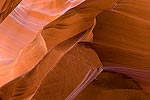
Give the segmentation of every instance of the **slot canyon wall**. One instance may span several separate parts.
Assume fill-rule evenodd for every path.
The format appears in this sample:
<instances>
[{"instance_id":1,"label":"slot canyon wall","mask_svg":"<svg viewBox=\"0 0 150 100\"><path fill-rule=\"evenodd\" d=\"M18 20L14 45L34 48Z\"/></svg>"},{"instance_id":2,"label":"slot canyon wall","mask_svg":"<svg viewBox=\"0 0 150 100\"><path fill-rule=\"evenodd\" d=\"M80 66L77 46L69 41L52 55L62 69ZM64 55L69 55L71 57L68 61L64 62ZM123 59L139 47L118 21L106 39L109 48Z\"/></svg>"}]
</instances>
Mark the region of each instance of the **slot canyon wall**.
<instances>
[{"instance_id":1,"label":"slot canyon wall","mask_svg":"<svg viewBox=\"0 0 150 100\"><path fill-rule=\"evenodd\" d=\"M0 3L0 100L150 100L150 0L1 0Z\"/></svg>"}]
</instances>

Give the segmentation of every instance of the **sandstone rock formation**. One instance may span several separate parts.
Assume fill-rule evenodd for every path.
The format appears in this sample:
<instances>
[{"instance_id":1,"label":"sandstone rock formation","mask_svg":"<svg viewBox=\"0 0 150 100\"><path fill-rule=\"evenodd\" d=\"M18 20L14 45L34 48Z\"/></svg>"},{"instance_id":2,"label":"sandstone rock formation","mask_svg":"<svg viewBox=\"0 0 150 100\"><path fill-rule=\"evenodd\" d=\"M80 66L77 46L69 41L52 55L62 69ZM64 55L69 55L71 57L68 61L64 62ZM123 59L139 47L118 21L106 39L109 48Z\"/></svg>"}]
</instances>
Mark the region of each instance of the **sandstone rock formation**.
<instances>
[{"instance_id":1,"label":"sandstone rock formation","mask_svg":"<svg viewBox=\"0 0 150 100\"><path fill-rule=\"evenodd\" d=\"M5 100L149 100L150 98L150 22L150 1L146 0L21 0L1 0L0 3L0 78L0 99Z\"/></svg>"}]
</instances>

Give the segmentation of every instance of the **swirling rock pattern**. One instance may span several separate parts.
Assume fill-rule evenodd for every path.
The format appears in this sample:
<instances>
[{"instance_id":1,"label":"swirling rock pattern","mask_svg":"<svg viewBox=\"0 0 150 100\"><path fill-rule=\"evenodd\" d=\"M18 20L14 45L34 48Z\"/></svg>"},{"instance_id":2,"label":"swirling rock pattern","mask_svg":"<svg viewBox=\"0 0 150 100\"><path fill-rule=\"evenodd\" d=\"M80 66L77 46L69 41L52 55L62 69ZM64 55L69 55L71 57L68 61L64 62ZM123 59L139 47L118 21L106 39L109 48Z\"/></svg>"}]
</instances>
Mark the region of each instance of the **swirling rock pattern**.
<instances>
[{"instance_id":1,"label":"swirling rock pattern","mask_svg":"<svg viewBox=\"0 0 150 100\"><path fill-rule=\"evenodd\" d=\"M0 3L0 75L0 99L5 100L149 100L150 98L150 27L150 1L146 0L71 0L1 0Z\"/></svg>"}]
</instances>

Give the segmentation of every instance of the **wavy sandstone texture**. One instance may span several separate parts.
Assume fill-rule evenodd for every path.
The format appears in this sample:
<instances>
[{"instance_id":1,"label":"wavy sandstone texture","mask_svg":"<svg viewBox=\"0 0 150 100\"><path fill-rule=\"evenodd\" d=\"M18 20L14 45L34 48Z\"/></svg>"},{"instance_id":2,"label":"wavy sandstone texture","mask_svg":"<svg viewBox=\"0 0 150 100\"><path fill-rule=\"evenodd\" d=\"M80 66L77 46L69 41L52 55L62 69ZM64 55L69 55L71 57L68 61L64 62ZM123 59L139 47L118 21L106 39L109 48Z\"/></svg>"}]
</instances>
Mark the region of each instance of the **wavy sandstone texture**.
<instances>
[{"instance_id":1,"label":"wavy sandstone texture","mask_svg":"<svg viewBox=\"0 0 150 100\"><path fill-rule=\"evenodd\" d=\"M21 0L1 0L0 3L0 75L0 100L150 100L150 0Z\"/></svg>"}]
</instances>

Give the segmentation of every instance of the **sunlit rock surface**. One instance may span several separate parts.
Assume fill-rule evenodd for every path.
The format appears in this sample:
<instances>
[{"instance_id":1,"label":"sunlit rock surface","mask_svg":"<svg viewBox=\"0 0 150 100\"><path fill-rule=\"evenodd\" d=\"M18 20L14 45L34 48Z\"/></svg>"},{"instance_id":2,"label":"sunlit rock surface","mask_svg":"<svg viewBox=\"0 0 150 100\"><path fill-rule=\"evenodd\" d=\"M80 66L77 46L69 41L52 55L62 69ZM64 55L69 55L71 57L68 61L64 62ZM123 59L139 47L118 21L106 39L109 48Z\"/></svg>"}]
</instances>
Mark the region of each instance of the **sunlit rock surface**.
<instances>
[{"instance_id":1,"label":"sunlit rock surface","mask_svg":"<svg viewBox=\"0 0 150 100\"><path fill-rule=\"evenodd\" d=\"M71 0L1 0L0 3L0 78L0 99L5 100L149 100L150 98L150 22L150 1L146 0Z\"/></svg>"}]
</instances>

